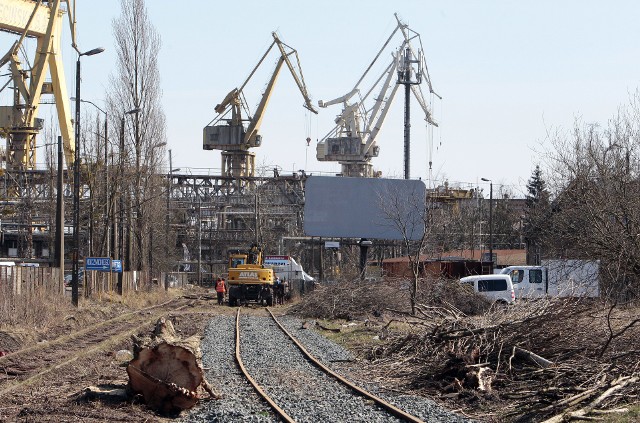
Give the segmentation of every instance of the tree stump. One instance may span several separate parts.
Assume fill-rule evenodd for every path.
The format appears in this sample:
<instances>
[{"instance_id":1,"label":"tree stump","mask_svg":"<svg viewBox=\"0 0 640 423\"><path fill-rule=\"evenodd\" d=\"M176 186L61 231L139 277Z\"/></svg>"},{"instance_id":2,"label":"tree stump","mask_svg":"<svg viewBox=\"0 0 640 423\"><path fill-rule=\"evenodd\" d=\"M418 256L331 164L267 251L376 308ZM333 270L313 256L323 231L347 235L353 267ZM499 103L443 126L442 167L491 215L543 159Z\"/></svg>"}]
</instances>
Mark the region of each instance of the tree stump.
<instances>
[{"instance_id":1,"label":"tree stump","mask_svg":"<svg viewBox=\"0 0 640 423\"><path fill-rule=\"evenodd\" d=\"M138 338L134 336L134 357L127 366L127 371L129 378L129 387L133 393L141 395L149 407L165 414L176 413L194 406L201 397L202 388L213 398L220 397L206 380L204 374L201 361L200 340L195 336L183 340L178 337L171 321L161 317L156 324L153 337Z\"/></svg>"}]
</instances>

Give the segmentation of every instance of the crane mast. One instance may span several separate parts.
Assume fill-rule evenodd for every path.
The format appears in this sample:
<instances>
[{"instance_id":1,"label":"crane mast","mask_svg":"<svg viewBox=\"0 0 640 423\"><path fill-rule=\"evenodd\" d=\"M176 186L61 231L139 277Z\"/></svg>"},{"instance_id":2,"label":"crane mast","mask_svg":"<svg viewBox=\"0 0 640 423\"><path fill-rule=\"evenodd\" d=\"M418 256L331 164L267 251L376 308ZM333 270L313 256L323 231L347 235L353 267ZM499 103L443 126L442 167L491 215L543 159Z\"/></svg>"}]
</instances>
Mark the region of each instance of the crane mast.
<instances>
[{"instance_id":1,"label":"crane mast","mask_svg":"<svg viewBox=\"0 0 640 423\"><path fill-rule=\"evenodd\" d=\"M226 96L215 108L217 115L203 130L203 150L221 150L221 166L223 175L238 178L255 176L255 154L249 149L261 146L262 138L259 131L267 107L282 67L286 64L304 99L304 107L312 112L317 113L311 102L304 80L298 57L297 51L281 41L275 32L272 32L273 41L241 86L230 91ZM278 48L279 54L274 70L261 97L260 101L253 115L249 112L244 96L243 90L274 46ZM296 59L298 72L291 60L292 55Z\"/></svg>"},{"instance_id":2,"label":"crane mast","mask_svg":"<svg viewBox=\"0 0 640 423\"><path fill-rule=\"evenodd\" d=\"M9 70L9 82L0 83L0 92L10 85L14 91L12 106L0 106L0 136L6 138L6 167L8 171L20 171L34 169L36 164L36 137L43 125L43 121L37 117L42 94L54 94L55 101L66 161L68 169L72 166L75 141L61 53L62 16L66 13L69 17L74 47L75 45L75 20L74 16L75 2L71 6L69 1L61 0L42 1L14 0L3 0L3 4L0 8L0 30L16 34L20 37L0 59L0 68L7 66ZM31 68L25 68L19 55L19 51L26 37L37 39L37 44ZM48 72L51 77L51 82L44 82ZM66 4L66 11L61 5Z\"/></svg>"},{"instance_id":3,"label":"crane mast","mask_svg":"<svg viewBox=\"0 0 640 423\"><path fill-rule=\"evenodd\" d=\"M319 107L325 107L342 103L344 109L335 119L336 126L324 137L316 145L316 156L319 161L336 161L341 164L343 176L362 177L378 176L371 163L371 158L378 157L380 149L377 144L377 137L381 129L397 91L401 80L393 81L395 75L424 76L422 69L427 67L420 48L415 60L407 55L415 51L410 43L420 35L410 30L396 15L397 25L351 91L341 97L325 102L319 101ZM360 85L387 48L397 32L403 34L400 46L390 54L391 58L390 62L363 96ZM425 120L430 124L437 126L426 103L418 84L410 87L425 114ZM430 92L433 92L427 72L426 77ZM371 94L377 90L377 95L371 100ZM367 108L366 104L372 103L371 107Z\"/></svg>"}]
</instances>

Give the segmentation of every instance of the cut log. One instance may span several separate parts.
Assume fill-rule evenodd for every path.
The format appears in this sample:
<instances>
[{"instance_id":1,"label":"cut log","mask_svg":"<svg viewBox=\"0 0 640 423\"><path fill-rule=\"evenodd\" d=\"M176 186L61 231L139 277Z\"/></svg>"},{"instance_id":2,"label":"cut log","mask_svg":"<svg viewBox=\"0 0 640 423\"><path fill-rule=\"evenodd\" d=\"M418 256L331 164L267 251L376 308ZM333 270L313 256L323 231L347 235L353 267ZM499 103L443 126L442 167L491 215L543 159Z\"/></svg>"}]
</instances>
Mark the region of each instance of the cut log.
<instances>
[{"instance_id":1,"label":"cut log","mask_svg":"<svg viewBox=\"0 0 640 423\"><path fill-rule=\"evenodd\" d=\"M130 361L127 370L129 378L129 387L133 393L141 395L149 407L166 414L171 414L193 407L201 397L202 390L206 391L212 399L220 397L206 380L204 374L201 361L200 340L196 337L191 337L183 340L178 337L170 320L161 317L156 324L153 337L147 337L142 339L134 338L134 359Z\"/></svg>"}]
</instances>

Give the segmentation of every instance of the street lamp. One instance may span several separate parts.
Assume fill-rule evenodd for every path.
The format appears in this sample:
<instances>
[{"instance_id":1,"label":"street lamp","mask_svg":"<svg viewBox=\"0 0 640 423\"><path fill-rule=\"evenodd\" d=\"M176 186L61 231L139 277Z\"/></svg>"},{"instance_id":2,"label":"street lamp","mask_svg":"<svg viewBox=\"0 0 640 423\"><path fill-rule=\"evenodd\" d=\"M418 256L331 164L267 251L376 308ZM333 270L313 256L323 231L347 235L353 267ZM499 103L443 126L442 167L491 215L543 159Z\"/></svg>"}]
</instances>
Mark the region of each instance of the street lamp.
<instances>
[{"instance_id":1,"label":"street lamp","mask_svg":"<svg viewBox=\"0 0 640 423\"><path fill-rule=\"evenodd\" d=\"M122 265L122 270L118 275L118 281L117 286L118 294L122 295L123 291L123 274L125 270L128 270L128 258L125 262L124 235L124 190L122 186L120 189L119 208L119 222L120 258ZM122 184L124 177L124 164L125 142L125 115L138 114L142 109L138 107L125 112L122 116L120 122L120 180Z\"/></svg>"},{"instance_id":2,"label":"street lamp","mask_svg":"<svg viewBox=\"0 0 640 423\"><path fill-rule=\"evenodd\" d=\"M79 167L80 155L80 112L81 94L80 96L81 69L80 60L82 56L91 56L103 52L105 48L99 47L83 53L79 52L76 64L76 85L75 108L75 135L74 158L74 184L73 219L73 230L74 242L73 253L72 276L72 304L77 307L78 306L79 266L79 205L80 197L79 193L80 187L80 183L79 179L80 175Z\"/></svg>"},{"instance_id":3,"label":"street lamp","mask_svg":"<svg viewBox=\"0 0 640 423\"><path fill-rule=\"evenodd\" d=\"M493 267L494 263L493 256L493 236L492 213L492 180L485 178L481 178L482 181L490 183L490 188L489 211L489 250L491 266L491 272L493 272Z\"/></svg>"},{"instance_id":4,"label":"street lamp","mask_svg":"<svg viewBox=\"0 0 640 423\"><path fill-rule=\"evenodd\" d=\"M110 251L109 232L109 196L108 192L109 188L109 181L107 164L108 160L108 113L97 105L91 101L80 99L80 102L84 103L88 103L94 106L94 107L105 115L104 128L105 154L104 152L105 180L105 227L104 229L105 233L104 238L106 245L105 253L106 257L111 257ZM91 218L90 229L90 251L93 252L93 218ZM71 97L71 101L76 101L76 97ZM91 204L93 205L93 200Z\"/></svg>"}]
</instances>

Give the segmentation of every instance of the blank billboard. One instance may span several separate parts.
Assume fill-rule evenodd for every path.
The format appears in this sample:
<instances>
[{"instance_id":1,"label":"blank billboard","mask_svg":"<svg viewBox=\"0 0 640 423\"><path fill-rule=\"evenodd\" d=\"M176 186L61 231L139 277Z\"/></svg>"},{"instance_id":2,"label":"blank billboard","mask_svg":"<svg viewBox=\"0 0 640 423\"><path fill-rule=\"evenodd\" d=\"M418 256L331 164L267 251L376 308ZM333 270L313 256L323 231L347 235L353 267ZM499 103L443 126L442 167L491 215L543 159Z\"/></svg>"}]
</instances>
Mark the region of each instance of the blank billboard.
<instances>
[{"instance_id":1,"label":"blank billboard","mask_svg":"<svg viewBox=\"0 0 640 423\"><path fill-rule=\"evenodd\" d=\"M424 235L424 224L426 187L423 181L373 178L330 177L320 176L312 176L307 179L305 186L304 231L307 236L358 238L397 240L407 239L418 240Z\"/></svg>"}]
</instances>

